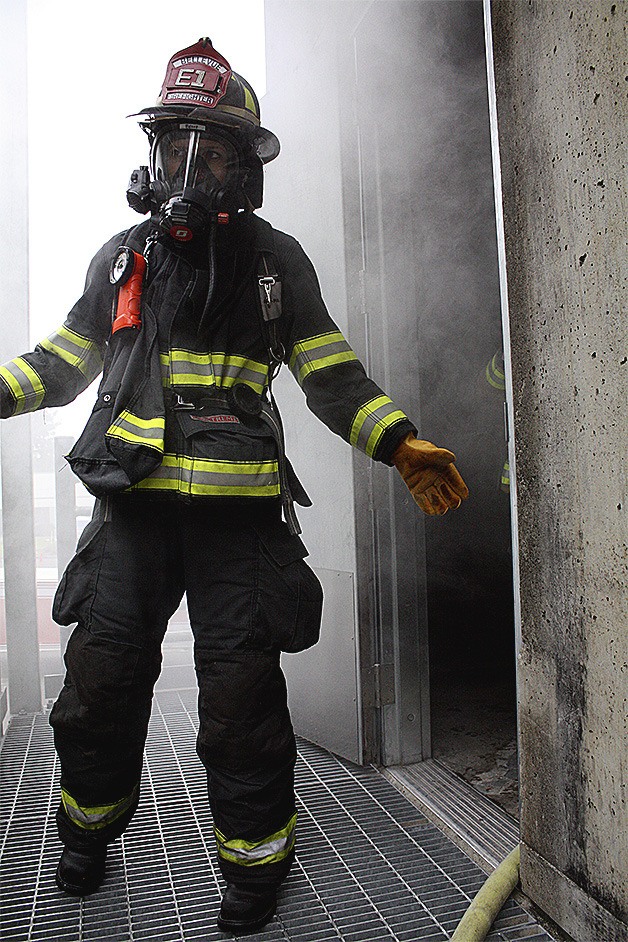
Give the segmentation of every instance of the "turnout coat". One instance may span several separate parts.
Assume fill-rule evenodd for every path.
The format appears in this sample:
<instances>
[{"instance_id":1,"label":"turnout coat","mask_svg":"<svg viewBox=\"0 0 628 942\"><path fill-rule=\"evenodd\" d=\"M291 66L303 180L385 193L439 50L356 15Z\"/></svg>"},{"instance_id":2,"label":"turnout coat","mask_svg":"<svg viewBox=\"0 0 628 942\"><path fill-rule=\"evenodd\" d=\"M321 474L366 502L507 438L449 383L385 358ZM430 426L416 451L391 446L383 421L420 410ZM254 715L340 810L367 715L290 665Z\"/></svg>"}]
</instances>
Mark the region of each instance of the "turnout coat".
<instances>
[{"instance_id":1,"label":"turnout coat","mask_svg":"<svg viewBox=\"0 0 628 942\"><path fill-rule=\"evenodd\" d=\"M275 342L305 395L309 408L334 432L375 460L389 463L396 446L415 427L389 397L372 381L325 307L313 266L297 241L253 214L241 214L218 232L213 301L206 310L210 277L206 245L179 248L157 242L151 250L142 294L140 331L129 328L110 334L117 290L109 281L110 263L122 243L142 253L151 229L150 220L112 238L100 249L89 267L84 293L61 326L34 349L0 367L0 408L2 417L69 403L103 371L95 407L84 431L67 460L92 493L99 497L121 492L183 498L281 498L292 483L298 501L300 489L293 475L281 474L281 437L259 416L242 414L234 404L233 389L242 383L266 404L272 365L259 281L260 270L276 276L273 299L281 297Z\"/></svg>"}]
</instances>

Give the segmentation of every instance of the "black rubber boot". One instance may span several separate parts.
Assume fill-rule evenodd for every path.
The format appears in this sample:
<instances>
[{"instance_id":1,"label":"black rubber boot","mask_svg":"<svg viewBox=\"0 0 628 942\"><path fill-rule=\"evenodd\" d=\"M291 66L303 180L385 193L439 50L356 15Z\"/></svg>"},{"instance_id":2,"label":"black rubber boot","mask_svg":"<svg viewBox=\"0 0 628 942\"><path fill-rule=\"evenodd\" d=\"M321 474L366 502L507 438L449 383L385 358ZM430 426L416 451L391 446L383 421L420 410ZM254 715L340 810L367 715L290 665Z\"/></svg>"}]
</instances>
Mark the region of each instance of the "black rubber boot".
<instances>
[{"instance_id":1,"label":"black rubber boot","mask_svg":"<svg viewBox=\"0 0 628 942\"><path fill-rule=\"evenodd\" d=\"M55 876L57 884L63 891L72 896L86 896L96 891L103 882L105 874L107 852L106 847L93 853L84 853L65 847L58 864Z\"/></svg>"},{"instance_id":2,"label":"black rubber boot","mask_svg":"<svg viewBox=\"0 0 628 942\"><path fill-rule=\"evenodd\" d=\"M277 892L276 887L246 887L229 884L223 897L217 923L221 930L231 932L238 935L248 934L260 929L270 921L275 913Z\"/></svg>"}]
</instances>

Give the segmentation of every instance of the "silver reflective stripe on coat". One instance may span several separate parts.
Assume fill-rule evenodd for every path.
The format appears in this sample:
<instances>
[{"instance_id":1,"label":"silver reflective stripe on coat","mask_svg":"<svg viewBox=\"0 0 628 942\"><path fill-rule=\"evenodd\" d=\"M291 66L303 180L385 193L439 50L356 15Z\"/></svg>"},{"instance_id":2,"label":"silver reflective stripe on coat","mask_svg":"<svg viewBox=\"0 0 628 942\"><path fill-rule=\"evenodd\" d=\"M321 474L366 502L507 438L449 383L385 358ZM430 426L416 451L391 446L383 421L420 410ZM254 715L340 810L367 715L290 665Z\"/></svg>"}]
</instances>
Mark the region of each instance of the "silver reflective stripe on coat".
<instances>
[{"instance_id":1,"label":"silver reflective stripe on coat","mask_svg":"<svg viewBox=\"0 0 628 942\"><path fill-rule=\"evenodd\" d=\"M0 367L0 376L9 388L16 402L16 406L13 415L36 410L42 404L45 394L45 390L42 380L34 368L22 357L18 357Z\"/></svg>"},{"instance_id":2,"label":"silver reflective stripe on coat","mask_svg":"<svg viewBox=\"0 0 628 942\"><path fill-rule=\"evenodd\" d=\"M352 422L350 432L350 444L372 457L383 434L394 424L407 418L405 414L395 406L388 396L382 395L364 404L357 412Z\"/></svg>"},{"instance_id":3,"label":"silver reflective stripe on coat","mask_svg":"<svg viewBox=\"0 0 628 942\"><path fill-rule=\"evenodd\" d=\"M165 454L161 466L129 490L161 490L199 496L280 496L280 484L278 464L276 460L262 462L248 461L241 462L212 460L181 455Z\"/></svg>"},{"instance_id":4,"label":"silver reflective stripe on coat","mask_svg":"<svg viewBox=\"0 0 628 942\"><path fill-rule=\"evenodd\" d=\"M357 357L340 331L332 331L324 334L301 341L294 345L289 362L289 368L301 386L304 381L311 373L353 360L357 360Z\"/></svg>"},{"instance_id":5,"label":"silver reflective stripe on coat","mask_svg":"<svg viewBox=\"0 0 628 942\"><path fill-rule=\"evenodd\" d=\"M79 334L64 325L38 344L41 348L54 354L81 372L89 383L98 376L102 369L103 361L97 344L92 340Z\"/></svg>"},{"instance_id":6,"label":"silver reflective stripe on coat","mask_svg":"<svg viewBox=\"0 0 628 942\"><path fill-rule=\"evenodd\" d=\"M105 434L109 437L115 437L133 444L140 444L163 453L164 447L165 417L161 416L149 419L142 419L125 409L111 425Z\"/></svg>"},{"instance_id":7,"label":"silver reflective stripe on coat","mask_svg":"<svg viewBox=\"0 0 628 942\"><path fill-rule=\"evenodd\" d=\"M215 385L215 379L213 371L211 353L196 353L192 351L172 349L169 354L161 354L160 359L168 363L169 368L170 386L199 386L206 387Z\"/></svg>"},{"instance_id":8,"label":"silver reflective stripe on coat","mask_svg":"<svg viewBox=\"0 0 628 942\"><path fill-rule=\"evenodd\" d=\"M268 366L259 362L239 356L213 353L213 364L217 385L228 388L238 382L246 383L261 394L267 382Z\"/></svg>"},{"instance_id":9,"label":"silver reflective stripe on coat","mask_svg":"<svg viewBox=\"0 0 628 942\"><path fill-rule=\"evenodd\" d=\"M268 368L266 364L242 356L219 353L202 353L180 349L173 349L168 353L160 353L160 360L162 371L162 381L165 386L208 387L229 387L238 382L246 383L258 392L262 392L267 382Z\"/></svg>"}]
</instances>

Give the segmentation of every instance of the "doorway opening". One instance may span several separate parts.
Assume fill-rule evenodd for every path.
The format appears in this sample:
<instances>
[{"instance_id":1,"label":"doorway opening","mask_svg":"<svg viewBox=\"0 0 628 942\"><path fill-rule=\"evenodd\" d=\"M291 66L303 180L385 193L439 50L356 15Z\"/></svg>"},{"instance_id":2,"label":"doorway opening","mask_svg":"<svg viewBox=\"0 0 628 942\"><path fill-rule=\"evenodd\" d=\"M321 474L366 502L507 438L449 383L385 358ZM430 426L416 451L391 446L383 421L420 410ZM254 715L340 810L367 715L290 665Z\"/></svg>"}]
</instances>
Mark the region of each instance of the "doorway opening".
<instances>
[{"instance_id":1,"label":"doorway opening","mask_svg":"<svg viewBox=\"0 0 628 942\"><path fill-rule=\"evenodd\" d=\"M433 530L426 537L427 595L431 732L432 756L518 820L518 779L514 610L508 500L488 474L484 477L474 472L473 500L477 504L464 509L467 517L454 546ZM491 519L475 520L481 511Z\"/></svg>"},{"instance_id":2,"label":"doorway opening","mask_svg":"<svg viewBox=\"0 0 628 942\"><path fill-rule=\"evenodd\" d=\"M345 193L349 278L361 288L352 315L357 337L363 336L368 371L419 426L418 435L455 451L472 496L464 507L443 517L423 519L396 481L387 500L372 501L373 533L394 532L392 565L380 555L373 564L380 597L373 621L384 670L390 630L397 633L392 657L396 678L395 704L380 701L381 764L406 766L432 757L512 816L518 818L518 785L514 610L501 322L482 4L400 3L370 5L354 31L351 64L353 103L347 111ZM395 51L395 87L405 89L402 97L371 81L373 64L382 48ZM416 605L402 605L404 571L399 559L415 559ZM417 710L422 718L414 738L398 731ZM404 684L409 662L416 664L420 692ZM417 516L412 540L403 529L413 511Z\"/></svg>"}]
</instances>

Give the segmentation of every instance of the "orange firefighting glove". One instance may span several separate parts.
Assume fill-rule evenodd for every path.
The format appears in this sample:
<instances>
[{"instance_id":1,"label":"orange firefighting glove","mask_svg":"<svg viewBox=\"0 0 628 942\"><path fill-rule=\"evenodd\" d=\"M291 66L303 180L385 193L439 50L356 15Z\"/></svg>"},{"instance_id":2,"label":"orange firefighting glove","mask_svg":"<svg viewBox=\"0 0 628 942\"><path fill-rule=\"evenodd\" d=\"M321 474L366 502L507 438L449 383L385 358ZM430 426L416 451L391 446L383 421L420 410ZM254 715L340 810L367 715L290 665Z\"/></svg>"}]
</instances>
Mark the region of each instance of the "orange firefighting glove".
<instances>
[{"instance_id":1,"label":"orange firefighting glove","mask_svg":"<svg viewBox=\"0 0 628 942\"><path fill-rule=\"evenodd\" d=\"M447 449L437 447L430 442L416 439L410 432L392 454L392 460L419 507L428 515L442 515L450 508L458 508L463 500L469 496L469 490L454 465L455 455Z\"/></svg>"}]
</instances>

